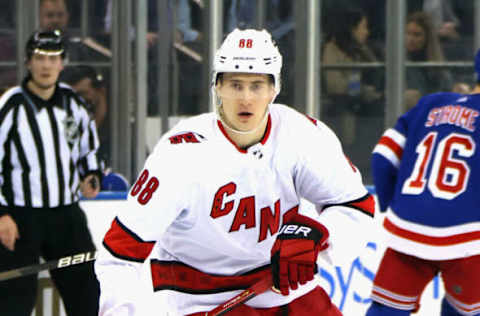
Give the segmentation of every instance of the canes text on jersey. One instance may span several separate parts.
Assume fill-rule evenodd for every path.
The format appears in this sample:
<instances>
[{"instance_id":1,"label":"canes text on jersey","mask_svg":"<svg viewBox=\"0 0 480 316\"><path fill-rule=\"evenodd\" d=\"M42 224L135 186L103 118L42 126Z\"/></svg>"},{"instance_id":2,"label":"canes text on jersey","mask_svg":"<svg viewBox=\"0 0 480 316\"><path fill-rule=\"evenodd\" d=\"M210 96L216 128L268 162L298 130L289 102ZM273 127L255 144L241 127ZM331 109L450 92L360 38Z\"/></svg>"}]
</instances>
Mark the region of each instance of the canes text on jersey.
<instances>
[{"instance_id":1,"label":"canes text on jersey","mask_svg":"<svg viewBox=\"0 0 480 316\"><path fill-rule=\"evenodd\" d=\"M244 229L250 229L257 226L256 219L255 200L255 196L248 196L240 199L237 207L235 211L235 215L231 226L229 232L238 231L243 224ZM258 242L265 240L269 231L272 236L279 230L280 224L280 198L273 205L274 212L269 205L260 209L260 226ZM233 210L235 202L234 200L227 201L224 203L225 198L232 195L236 192L236 184L231 182L219 188L215 194L212 205L210 216L215 219L227 215ZM293 213L298 211L298 204L283 215L283 223Z\"/></svg>"}]
</instances>

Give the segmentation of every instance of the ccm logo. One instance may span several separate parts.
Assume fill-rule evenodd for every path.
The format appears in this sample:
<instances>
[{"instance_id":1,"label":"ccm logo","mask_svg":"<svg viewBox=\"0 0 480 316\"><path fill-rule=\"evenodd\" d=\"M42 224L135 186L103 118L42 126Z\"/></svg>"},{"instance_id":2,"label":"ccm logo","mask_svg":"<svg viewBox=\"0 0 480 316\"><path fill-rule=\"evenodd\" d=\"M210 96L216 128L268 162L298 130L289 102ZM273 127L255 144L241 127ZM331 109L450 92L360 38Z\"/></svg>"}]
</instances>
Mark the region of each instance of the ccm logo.
<instances>
[{"instance_id":1,"label":"ccm logo","mask_svg":"<svg viewBox=\"0 0 480 316\"><path fill-rule=\"evenodd\" d=\"M312 230L311 228L305 226L301 226L293 224L283 225L279 232L279 234L290 234L297 235L303 233L303 234L306 238L308 235Z\"/></svg>"}]
</instances>

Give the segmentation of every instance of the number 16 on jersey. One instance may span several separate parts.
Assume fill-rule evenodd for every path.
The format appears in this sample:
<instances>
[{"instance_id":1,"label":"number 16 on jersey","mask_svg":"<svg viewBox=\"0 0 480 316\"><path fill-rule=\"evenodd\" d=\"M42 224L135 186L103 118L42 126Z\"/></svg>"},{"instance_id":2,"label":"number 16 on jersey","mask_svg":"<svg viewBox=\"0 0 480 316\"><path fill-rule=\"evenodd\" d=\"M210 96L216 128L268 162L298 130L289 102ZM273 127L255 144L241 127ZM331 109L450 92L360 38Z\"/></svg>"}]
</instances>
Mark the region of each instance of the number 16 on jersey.
<instances>
[{"instance_id":1,"label":"number 16 on jersey","mask_svg":"<svg viewBox=\"0 0 480 316\"><path fill-rule=\"evenodd\" d=\"M403 184L402 191L403 194L419 195L424 191L426 185L434 197L451 200L463 193L466 189L470 173L470 168L465 159L473 156L476 148L475 143L471 136L458 133L453 133L449 134L442 139L438 139L438 132L429 132L416 147L417 158L414 165L413 171ZM428 171L429 165L432 165L430 170Z\"/></svg>"}]
</instances>

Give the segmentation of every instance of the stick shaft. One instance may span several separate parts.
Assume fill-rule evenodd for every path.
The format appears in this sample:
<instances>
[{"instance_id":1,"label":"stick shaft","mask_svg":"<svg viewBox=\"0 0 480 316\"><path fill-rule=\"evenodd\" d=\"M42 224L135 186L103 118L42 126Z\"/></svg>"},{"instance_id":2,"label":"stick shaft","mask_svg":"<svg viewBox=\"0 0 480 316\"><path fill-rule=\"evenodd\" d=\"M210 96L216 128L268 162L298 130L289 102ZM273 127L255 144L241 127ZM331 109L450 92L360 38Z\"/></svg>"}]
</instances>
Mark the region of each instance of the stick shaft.
<instances>
[{"instance_id":1,"label":"stick shaft","mask_svg":"<svg viewBox=\"0 0 480 316\"><path fill-rule=\"evenodd\" d=\"M272 282L271 275L259 281L250 287L239 294L235 296L226 302L221 304L212 310L206 313L205 316L218 316L223 315L234 308L243 303L262 293L271 288L273 284Z\"/></svg>"},{"instance_id":2,"label":"stick shaft","mask_svg":"<svg viewBox=\"0 0 480 316\"><path fill-rule=\"evenodd\" d=\"M25 276L38 273L45 270L50 270L68 267L71 266L76 265L95 260L96 258L96 251L91 251L87 252L84 252L69 256L64 257L57 259L52 260L44 263L18 268L2 272L0 272L0 282L11 279Z\"/></svg>"}]
</instances>

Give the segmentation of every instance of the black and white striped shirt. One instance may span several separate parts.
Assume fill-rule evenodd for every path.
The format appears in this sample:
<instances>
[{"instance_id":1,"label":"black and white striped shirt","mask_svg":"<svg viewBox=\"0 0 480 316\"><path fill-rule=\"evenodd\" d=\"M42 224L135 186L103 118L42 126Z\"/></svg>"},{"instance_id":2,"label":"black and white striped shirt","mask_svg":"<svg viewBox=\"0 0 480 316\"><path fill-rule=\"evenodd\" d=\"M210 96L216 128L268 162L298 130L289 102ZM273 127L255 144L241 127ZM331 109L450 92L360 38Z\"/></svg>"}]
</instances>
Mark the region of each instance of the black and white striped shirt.
<instances>
[{"instance_id":1,"label":"black and white striped shirt","mask_svg":"<svg viewBox=\"0 0 480 316\"><path fill-rule=\"evenodd\" d=\"M90 117L86 109L84 101L66 84L59 83L52 97L46 101L38 97L27 88L25 79L22 85L14 87L6 91L0 99L0 209L15 207L50 208L72 204L79 199L79 189L80 179L90 173L100 174L100 165L96 155L99 144L95 123Z\"/></svg>"}]
</instances>

